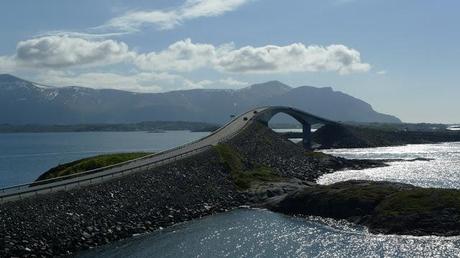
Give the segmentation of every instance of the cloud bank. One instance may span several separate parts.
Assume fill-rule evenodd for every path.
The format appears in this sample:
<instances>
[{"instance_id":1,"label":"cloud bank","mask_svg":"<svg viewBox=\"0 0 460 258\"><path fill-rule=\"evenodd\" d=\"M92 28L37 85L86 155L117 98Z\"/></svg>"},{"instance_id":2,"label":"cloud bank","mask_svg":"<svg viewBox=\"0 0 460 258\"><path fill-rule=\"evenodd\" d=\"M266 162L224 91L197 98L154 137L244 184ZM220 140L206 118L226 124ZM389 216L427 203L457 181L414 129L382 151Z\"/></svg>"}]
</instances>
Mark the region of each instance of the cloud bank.
<instances>
[{"instance_id":1,"label":"cloud bank","mask_svg":"<svg viewBox=\"0 0 460 258\"><path fill-rule=\"evenodd\" d=\"M134 52L130 52L126 44L112 40L92 41L80 38L64 36L46 36L38 38L22 41L17 44L16 54L15 59L23 65L30 66L52 68L63 68L73 66L96 65L105 65L119 63L135 56Z\"/></svg>"},{"instance_id":2,"label":"cloud bank","mask_svg":"<svg viewBox=\"0 0 460 258\"><path fill-rule=\"evenodd\" d=\"M166 73L144 72L124 74L120 74L107 72L94 72L80 73L76 74L71 72L61 71L51 71L40 74L38 80L44 84L65 86L69 85L89 87L99 89L119 89L137 92L158 92L176 90L192 89L210 87L216 88L223 87L240 87L249 85L249 83L237 80L230 77L214 81L210 80L191 80L179 75Z\"/></svg>"},{"instance_id":3,"label":"cloud bank","mask_svg":"<svg viewBox=\"0 0 460 258\"><path fill-rule=\"evenodd\" d=\"M299 43L283 46L270 45L258 47L251 46L247 46L240 48L236 48L231 44L227 44L216 46L209 44L195 44L189 39L176 42L163 51L137 55L135 59L135 63L141 70L160 71L165 71L169 70L180 71L190 71L202 68L209 68L224 72L233 73L278 73L331 71L346 74L358 72L367 72L371 67L369 64L362 62L360 53L356 50L343 45L331 45L326 47L313 45L309 46Z\"/></svg>"},{"instance_id":4,"label":"cloud bank","mask_svg":"<svg viewBox=\"0 0 460 258\"><path fill-rule=\"evenodd\" d=\"M257 47L253 46L245 46L237 49L232 43L215 46L211 44L194 43L189 39L176 42L165 49L157 52L139 53L130 50L125 43L112 40L94 41L86 39L63 36L48 36L39 38L18 42L16 55L12 57L0 57L0 67L11 67L16 60L16 66L57 69L71 67L104 66L125 62L143 71L150 71L189 72L205 68L226 73L280 73L303 72L316 72L327 71L345 74L368 71L371 67L369 64L362 62L360 53L356 50L343 45L317 46L307 46L301 43L296 43L283 46L269 45Z\"/></svg>"},{"instance_id":5,"label":"cloud bank","mask_svg":"<svg viewBox=\"0 0 460 258\"><path fill-rule=\"evenodd\" d=\"M159 51L139 53L131 49L123 42L112 40L95 40L65 36L45 36L22 41L17 44L16 53L10 56L0 56L0 73L24 70L37 72L42 75L41 81L48 83L62 85L84 85L93 87L116 88L145 92L152 91L226 86L237 87L248 85L248 83L234 79L228 75L245 74L262 74L317 72L332 72L344 75L352 73L366 72L371 69L371 65L362 61L360 52L352 48L342 45L319 46L315 45L308 46L301 43L297 43L281 46L274 45L237 47L232 43L217 45L201 43L195 43L190 39L178 41ZM187 79L185 73L191 73L201 70L212 71L221 75L224 79L198 81ZM123 64L124 74L109 72L112 66Z\"/></svg>"}]
</instances>

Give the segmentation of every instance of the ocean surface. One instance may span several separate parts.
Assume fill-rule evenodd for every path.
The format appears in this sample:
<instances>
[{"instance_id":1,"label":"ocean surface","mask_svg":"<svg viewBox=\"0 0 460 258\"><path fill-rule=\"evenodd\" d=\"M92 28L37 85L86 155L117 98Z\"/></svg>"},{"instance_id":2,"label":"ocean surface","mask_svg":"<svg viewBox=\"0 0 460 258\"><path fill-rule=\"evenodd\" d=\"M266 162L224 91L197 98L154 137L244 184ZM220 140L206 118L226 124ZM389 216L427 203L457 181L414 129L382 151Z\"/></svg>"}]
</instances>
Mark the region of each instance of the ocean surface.
<instances>
[{"instance_id":1,"label":"ocean surface","mask_svg":"<svg viewBox=\"0 0 460 258\"><path fill-rule=\"evenodd\" d=\"M354 149L337 149L325 151L327 153L337 156L354 159L403 159L407 160L417 158L421 158L434 159L430 161L419 161L409 162L405 161L397 162L392 162L390 166L378 168L361 170L347 170L325 175L318 179L318 183L326 184L353 179L358 179L373 180L377 181L381 180L407 183L423 187L452 188L460 189L460 142L454 143L426 144L389 147L372 148Z\"/></svg>"},{"instance_id":2,"label":"ocean surface","mask_svg":"<svg viewBox=\"0 0 460 258\"><path fill-rule=\"evenodd\" d=\"M76 257L276 257L460 257L460 237L439 237L431 236L421 237L371 234L363 227L340 221L315 217L297 218L258 209L242 209L241 209L180 224L176 226L79 253ZM0 134L0 183L4 185L26 182L34 179L42 172L55 165L76 159L103 153L133 151L158 151L173 147L200 138L208 133L176 132L162 133L126 132L23 134ZM359 170L348 170L325 175L317 180L323 185L350 179L385 180L409 183L425 187L460 188L460 143L444 143L440 144L412 145L393 147L361 149L338 149L326 151L331 154L348 158L373 159L397 159L430 158L432 161L394 162L388 167Z\"/></svg>"},{"instance_id":3,"label":"ocean surface","mask_svg":"<svg viewBox=\"0 0 460 258\"><path fill-rule=\"evenodd\" d=\"M91 156L108 153L145 151L146 152L157 152L178 146L205 136L210 133L204 132L174 131L169 131L162 133L132 132L82 132L60 133L22 133L0 134L0 187L32 182L41 174L56 165Z\"/></svg>"},{"instance_id":4,"label":"ocean surface","mask_svg":"<svg viewBox=\"0 0 460 258\"><path fill-rule=\"evenodd\" d=\"M167 229L154 232L78 254L79 257L133 257L137 258L154 257L460 257L460 237L448 237L426 236L422 237L372 234L363 227L340 221L315 217L297 218L257 209L239 209L234 211L184 223ZM327 152L341 157L367 159L411 159L421 157L435 159L431 161L401 162L392 162L390 167L368 169L359 171L349 170L325 175L317 181L323 185L350 179L385 180L409 183L425 187L460 188L460 143L446 143L442 144L410 145L394 147L359 149L335 149Z\"/></svg>"},{"instance_id":5,"label":"ocean surface","mask_svg":"<svg viewBox=\"0 0 460 258\"><path fill-rule=\"evenodd\" d=\"M80 253L77 257L93 258L91 257L106 258L110 257L129 258L164 257L311 257L456 257L460 254L460 237L421 237L386 235L374 235L367 232L365 228L355 226L347 222L324 219L316 217L302 218L296 218L264 210L248 209L240 209L224 213L177 225L173 227L85 252Z\"/></svg>"}]
</instances>

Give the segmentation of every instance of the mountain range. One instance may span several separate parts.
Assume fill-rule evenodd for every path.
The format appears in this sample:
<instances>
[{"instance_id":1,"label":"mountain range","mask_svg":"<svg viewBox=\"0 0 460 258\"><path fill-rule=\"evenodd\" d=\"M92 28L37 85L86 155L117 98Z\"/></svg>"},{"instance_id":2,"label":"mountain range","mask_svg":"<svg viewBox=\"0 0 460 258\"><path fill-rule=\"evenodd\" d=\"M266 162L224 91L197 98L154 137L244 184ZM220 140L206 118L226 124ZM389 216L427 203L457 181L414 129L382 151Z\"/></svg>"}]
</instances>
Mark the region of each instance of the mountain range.
<instances>
[{"instance_id":1,"label":"mountain range","mask_svg":"<svg viewBox=\"0 0 460 258\"><path fill-rule=\"evenodd\" d=\"M292 106L322 117L338 121L375 122L400 123L399 119L394 116L378 113L368 103L339 91L335 91L329 87L320 88L308 86L303 86L294 88L277 81L272 81L234 90L226 89L205 89L183 90L160 93L139 93L110 89L95 89L75 86L61 87L46 86L32 82L7 74L1 74L0 79L0 124L70 124L93 123L134 123L144 121L195 121L215 123L225 123L231 114L237 114L256 106L277 105Z\"/></svg>"}]
</instances>

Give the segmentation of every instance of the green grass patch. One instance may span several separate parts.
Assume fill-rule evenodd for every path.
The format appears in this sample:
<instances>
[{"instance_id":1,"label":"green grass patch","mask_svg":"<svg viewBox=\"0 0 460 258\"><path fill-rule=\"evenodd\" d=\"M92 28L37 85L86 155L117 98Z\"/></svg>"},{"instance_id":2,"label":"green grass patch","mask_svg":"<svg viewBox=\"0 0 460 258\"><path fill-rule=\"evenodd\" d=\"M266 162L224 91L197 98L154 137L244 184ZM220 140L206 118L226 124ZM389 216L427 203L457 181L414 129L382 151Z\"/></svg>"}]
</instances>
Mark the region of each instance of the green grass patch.
<instances>
[{"instance_id":1,"label":"green grass patch","mask_svg":"<svg viewBox=\"0 0 460 258\"><path fill-rule=\"evenodd\" d=\"M460 211L460 191L452 189L417 188L417 189L403 191L395 193L389 196L376 207L377 212L383 215L390 215L394 216L430 212L442 209L446 207L456 209Z\"/></svg>"},{"instance_id":2,"label":"green grass patch","mask_svg":"<svg viewBox=\"0 0 460 258\"><path fill-rule=\"evenodd\" d=\"M124 153L106 154L82 159L78 160L68 163L59 165L49 170L40 176L36 181L55 178L57 177L75 174L81 172L95 169L120 163L149 155L152 153L140 152L136 152L134 153Z\"/></svg>"},{"instance_id":3,"label":"green grass patch","mask_svg":"<svg viewBox=\"0 0 460 258\"><path fill-rule=\"evenodd\" d=\"M255 166L251 169L246 169L244 164L243 159L239 153L229 145L225 144L220 144L214 147L219 155L222 163L229 168L231 176L237 188L241 190L245 190L251 187L255 183L259 182L274 181L278 181L282 178L276 174L271 168L263 166Z\"/></svg>"},{"instance_id":4,"label":"green grass patch","mask_svg":"<svg viewBox=\"0 0 460 258\"><path fill-rule=\"evenodd\" d=\"M309 151L304 153L304 155L307 157L315 159L329 159L330 157L330 156L324 153L320 152L312 151Z\"/></svg>"},{"instance_id":5,"label":"green grass patch","mask_svg":"<svg viewBox=\"0 0 460 258\"><path fill-rule=\"evenodd\" d=\"M244 166L242 159L243 160L240 154L229 145L225 144L219 144L213 148L215 148L215 149L219 154L221 162L225 164L229 168L232 173L241 173L242 170L243 172Z\"/></svg>"},{"instance_id":6,"label":"green grass patch","mask_svg":"<svg viewBox=\"0 0 460 258\"><path fill-rule=\"evenodd\" d=\"M232 174L233 179L236 185L241 189L249 189L252 185L253 183L260 182L266 182L277 181L281 180L281 177L274 173L272 169L270 168L261 166L261 167L256 168L251 170L244 171L240 173L236 173Z\"/></svg>"},{"instance_id":7,"label":"green grass patch","mask_svg":"<svg viewBox=\"0 0 460 258\"><path fill-rule=\"evenodd\" d=\"M371 202L379 202L395 192L395 189L390 187L384 187L373 185L352 186L350 187L341 187L338 185L332 185L326 187L330 189L329 190L333 189L337 189L336 194L342 198L346 200L363 200Z\"/></svg>"}]
</instances>

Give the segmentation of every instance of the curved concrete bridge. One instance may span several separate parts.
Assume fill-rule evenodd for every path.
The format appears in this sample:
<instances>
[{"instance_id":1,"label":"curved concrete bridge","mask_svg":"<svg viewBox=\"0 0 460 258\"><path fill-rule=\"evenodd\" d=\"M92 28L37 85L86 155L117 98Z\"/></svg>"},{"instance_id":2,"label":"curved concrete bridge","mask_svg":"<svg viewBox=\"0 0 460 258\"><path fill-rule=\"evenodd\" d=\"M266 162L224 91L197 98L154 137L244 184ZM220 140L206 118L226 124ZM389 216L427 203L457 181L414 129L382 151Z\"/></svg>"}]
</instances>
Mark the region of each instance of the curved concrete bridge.
<instances>
[{"instance_id":1,"label":"curved concrete bridge","mask_svg":"<svg viewBox=\"0 0 460 258\"><path fill-rule=\"evenodd\" d=\"M268 122L276 115L279 113L283 113L288 115L292 117L299 122L302 126L302 139L303 145L305 149L311 149L311 126L315 124L335 124L337 123L332 121L310 114L305 112L301 110L289 107L281 106L271 106L261 112L257 116L257 120L258 120L268 126Z\"/></svg>"},{"instance_id":2,"label":"curved concrete bridge","mask_svg":"<svg viewBox=\"0 0 460 258\"><path fill-rule=\"evenodd\" d=\"M196 154L204 151L235 136L253 122L258 121L267 125L271 118L278 113L284 113L291 116L303 125L303 143L305 148L310 148L311 138L310 133L311 125L319 123L326 124L336 123L335 122L307 113L297 109L281 106L267 106L253 109L242 114L209 135L203 138L176 148L130 161L98 169L87 171L72 175L37 182L18 185L0 189L0 203L24 198L36 195L75 188L87 185L100 183L110 179L123 176L132 173L149 169L173 162Z\"/></svg>"}]
</instances>

